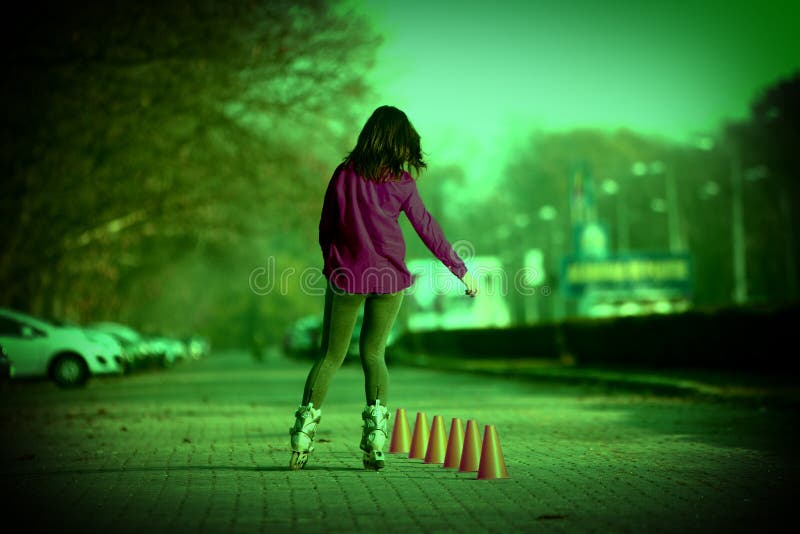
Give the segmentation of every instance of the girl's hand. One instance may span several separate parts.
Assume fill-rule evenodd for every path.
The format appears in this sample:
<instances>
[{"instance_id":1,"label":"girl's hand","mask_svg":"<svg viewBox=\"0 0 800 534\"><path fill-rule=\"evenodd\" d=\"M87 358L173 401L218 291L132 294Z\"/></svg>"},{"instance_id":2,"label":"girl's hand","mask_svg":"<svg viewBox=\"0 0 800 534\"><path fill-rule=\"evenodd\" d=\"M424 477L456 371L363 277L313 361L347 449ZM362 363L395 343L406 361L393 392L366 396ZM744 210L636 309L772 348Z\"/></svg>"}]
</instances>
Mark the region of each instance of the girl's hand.
<instances>
[{"instance_id":1,"label":"girl's hand","mask_svg":"<svg viewBox=\"0 0 800 534\"><path fill-rule=\"evenodd\" d=\"M478 280L472 276L468 271L461 279L462 283L466 286L465 294L473 298L478 292Z\"/></svg>"}]
</instances>

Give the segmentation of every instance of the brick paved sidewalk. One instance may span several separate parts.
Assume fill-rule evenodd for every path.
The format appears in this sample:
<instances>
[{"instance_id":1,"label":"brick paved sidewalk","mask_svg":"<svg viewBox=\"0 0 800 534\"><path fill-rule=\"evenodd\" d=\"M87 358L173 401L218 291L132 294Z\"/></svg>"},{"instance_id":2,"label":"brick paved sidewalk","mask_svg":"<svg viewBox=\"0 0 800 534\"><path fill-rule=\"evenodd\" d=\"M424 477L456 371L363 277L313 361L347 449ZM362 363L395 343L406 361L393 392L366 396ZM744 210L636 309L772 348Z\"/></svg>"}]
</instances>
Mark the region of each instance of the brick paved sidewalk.
<instances>
[{"instance_id":1,"label":"brick paved sidewalk","mask_svg":"<svg viewBox=\"0 0 800 534\"><path fill-rule=\"evenodd\" d=\"M497 426L510 479L487 481L400 455L390 455L387 468L379 473L363 471L358 448L364 383L359 365L347 365L338 372L324 406L316 450L304 472L288 472L288 433L309 364L274 357L257 363L244 354L229 353L158 372L92 381L84 390L62 391L48 384L12 384L1 392L0 418L3 502L7 520L20 519L29 527L43 526L63 532L354 532L365 531L412 532L721 532L762 530L790 518L788 501L797 479L797 414L792 411L607 389L600 386L547 383L391 366L391 412L405 407L413 428L416 411L444 417L448 431L452 416Z\"/></svg>"}]
</instances>

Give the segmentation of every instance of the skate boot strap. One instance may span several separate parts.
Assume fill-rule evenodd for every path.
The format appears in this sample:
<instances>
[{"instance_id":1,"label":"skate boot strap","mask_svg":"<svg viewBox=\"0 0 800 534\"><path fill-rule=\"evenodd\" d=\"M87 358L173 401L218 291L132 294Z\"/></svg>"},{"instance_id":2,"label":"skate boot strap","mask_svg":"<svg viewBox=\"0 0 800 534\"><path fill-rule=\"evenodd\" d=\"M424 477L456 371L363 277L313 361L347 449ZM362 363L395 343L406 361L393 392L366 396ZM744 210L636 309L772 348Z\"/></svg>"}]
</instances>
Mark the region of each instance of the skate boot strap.
<instances>
[{"instance_id":1,"label":"skate boot strap","mask_svg":"<svg viewBox=\"0 0 800 534\"><path fill-rule=\"evenodd\" d=\"M294 427L290 427L289 432L291 436L302 434L306 435L308 438L313 439L315 436L315 432L310 433L305 431L304 429L297 429Z\"/></svg>"},{"instance_id":2,"label":"skate boot strap","mask_svg":"<svg viewBox=\"0 0 800 534\"><path fill-rule=\"evenodd\" d=\"M321 410L315 410L312 408L300 407L294 414L296 418L308 419L311 418L315 422L319 422L321 418Z\"/></svg>"},{"instance_id":3,"label":"skate boot strap","mask_svg":"<svg viewBox=\"0 0 800 534\"><path fill-rule=\"evenodd\" d=\"M381 413L378 409L374 409L371 407L367 407L362 413L362 419L376 419L381 418ZM382 418L389 420L391 416L390 412L387 410L385 410L382 415Z\"/></svg>"}]
</instances>

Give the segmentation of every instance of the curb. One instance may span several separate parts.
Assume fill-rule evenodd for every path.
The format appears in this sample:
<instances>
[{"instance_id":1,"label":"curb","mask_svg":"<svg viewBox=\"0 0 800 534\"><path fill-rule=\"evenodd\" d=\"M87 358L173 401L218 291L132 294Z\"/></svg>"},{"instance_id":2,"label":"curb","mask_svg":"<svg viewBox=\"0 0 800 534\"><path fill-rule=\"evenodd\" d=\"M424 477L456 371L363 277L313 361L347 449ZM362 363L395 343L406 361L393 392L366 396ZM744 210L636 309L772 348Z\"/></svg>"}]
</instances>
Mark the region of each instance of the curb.
<instances>
[{"instance_id":1,"label":"curb","mask_svg":"<svg viewBox=\"0 0 800 534\"><path fill-rule=\"evenodd\" d=\"M429 354L415 354L394 350L391 360L400 365L450 371L474 373L562 384L599 386L614 389L623 389L664 396L684 396L712 400L735 401L761 405L794 408L800 407L800 385L757 374L734 373L729 371L658 369L639 369L609 366L586 367L575 363L552 359L530 358L506 358L478 359L449 356L433 356Z\"/></svg>"}]
</instances>

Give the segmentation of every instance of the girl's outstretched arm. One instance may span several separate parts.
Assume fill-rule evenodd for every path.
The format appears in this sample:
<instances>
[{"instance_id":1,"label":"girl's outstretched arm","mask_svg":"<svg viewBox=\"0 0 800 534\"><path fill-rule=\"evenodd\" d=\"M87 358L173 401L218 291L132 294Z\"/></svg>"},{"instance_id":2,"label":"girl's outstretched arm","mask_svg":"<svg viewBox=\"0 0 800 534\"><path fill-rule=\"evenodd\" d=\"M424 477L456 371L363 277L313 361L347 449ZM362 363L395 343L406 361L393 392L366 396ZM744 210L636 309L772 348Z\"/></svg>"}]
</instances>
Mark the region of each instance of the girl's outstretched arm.
<instances>
[{"instance_id":1,"label":"girl's outstretched arm","mask_svg":"<svg viewBox=\"0 0 800 534\"><path fill-rule=\"evenodd\" d=\"M453 248L446 238L439 224L428 211L424 204L414 182L412 191L402 206L402 208L416 232L430 251L456 276L461 279L467 271L466 265Z\"/></svg>"}]
</instances>

